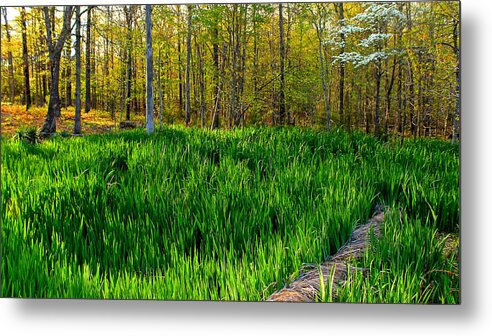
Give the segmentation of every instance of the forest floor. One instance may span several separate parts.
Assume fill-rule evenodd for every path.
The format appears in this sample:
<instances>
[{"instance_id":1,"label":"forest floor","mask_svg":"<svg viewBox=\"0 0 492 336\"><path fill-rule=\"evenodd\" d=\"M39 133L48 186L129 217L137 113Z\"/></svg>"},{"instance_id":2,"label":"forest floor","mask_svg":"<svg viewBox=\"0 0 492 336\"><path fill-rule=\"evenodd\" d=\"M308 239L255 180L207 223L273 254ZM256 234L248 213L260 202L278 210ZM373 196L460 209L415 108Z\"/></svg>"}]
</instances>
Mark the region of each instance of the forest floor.
<instances>
[{"instance_id":1,"label":"forest floor","mask_svg":"<svg viewBox=\"0 0 492 336\"><path fill-rule=\"evenodd\" d=\"M47 107L31 107L27 112L24 105L1 105L1 132L3 136L9 137L15 134L16 130L25 127L32 127L41 128L45 120L47 111ZM85 134L96 134L105 133L116 129L118 123L119 115L117 115L117 120L113 119L109 112L98 110L92 110L86 114L83 109L81 114L82 132ZM74 107L61 108L61 116L57 121L57 131L61 132L72 133L74 127L75 111ZM145 118L144 114L143 115L132 116L134 121L141 124Z\"/></svg>"}]
</instances>

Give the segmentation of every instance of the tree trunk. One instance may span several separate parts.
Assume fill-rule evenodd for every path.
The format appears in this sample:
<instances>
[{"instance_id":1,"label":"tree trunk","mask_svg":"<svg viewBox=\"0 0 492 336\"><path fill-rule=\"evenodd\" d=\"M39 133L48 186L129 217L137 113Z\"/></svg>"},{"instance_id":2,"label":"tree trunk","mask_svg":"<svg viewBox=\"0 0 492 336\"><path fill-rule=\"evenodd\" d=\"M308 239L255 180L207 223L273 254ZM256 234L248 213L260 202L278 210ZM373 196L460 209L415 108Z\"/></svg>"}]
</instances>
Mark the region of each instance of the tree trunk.
<instances>
[{"instance_id":1,"label":"tree trunk","mask_svg":"<svg viewBox=\"0 0 492 336\"><path fill-rule=\"evenodd\" d=\"M232 53L231 76L232 74L231 83L231 96L229 108L229 116L228 118L229 128L232 128L237 110L237 95L238 81L237 79L239 63L238 57L240 45L239 46L238 19L238 5L233 3L232 22L232 27L230 35L230 44L232 47Z\"/></svg>"},{"instance_id":2,"label":"tree trunk","mask_svg":"<svg viewBox=\"0 0 492 336\"><path fill-rule=\"evenodd\" d=\"M414 80L413 65L410 56L409 56L408 60L409 60L408 64L409 92L410 97L409 98L410 109L409 113L410 131L411 135L415 138L416 138L416 129L414 119L415 112L416 108L415 99L415 87Z\"/></svg>"},{"instance_id":3,"label":"tree trunk","mask_svg":"<svg viewBox=\"0 0 492 336\"><path fill-rule=\"evenodd\" d=\"M14 102L15 97L14 76L13 60L12 51L11 52L12 46L10 45L11 41L11 37L10 34L8 21L7 16L7 12L6 7L2 7L5 23L5 29L6 33L7 41L9 45L8 52L8 66L9 82L10 94L9 99L11 104L15 103Z\"/></svg>"},{"instance_id":4,"label":"tree trunk","mask_svg":"<svg viewBox=\"0 0 492 336\"><path fill-rule=\"evenodd\" d=\"M376 137L380 137L380 91L382 72L380 61L378 61L376 71L376 91L375 112L375 116L374 120L375 126L375 133Z\"/></svg>"},{"instance_id":5,"label":"tree trunk","mask_svg":"<svg viewBox=\"0 0 492 336\"><path fill-rule=\"evenodd\" d=\"M76 6L76 35L75 46L76 68L76 85L75 108L75 115L74 134L80 134L81 132L81 79L81 29L80 6Z\"/></svg>"},{"instance_id":6,"label":"tree trunk","mask_svg":"<svg viewBox=\"0 0 492 336\"><path fill-rule=\"evenodd\" d=\"M127 28L127 44L126 57L127 55L126 64L126 77L125 100L126 120L129 121L130 119L131 104L132 82L132 56L133 42L132 34L133 12L133 8L125 6L124 9Z\"/></svg>"},{"instance_id":7,"label":"tree trunk","mask_svg":"<svg viewBox=\"0 0 492 336\"><path fill-rule=\"evenodd\" d=\"M65 101L64 106L67 107L71 105L72 105L71 96L72 98L72 88L71 67L71 48L72 44L70 39L67 39L67 43L64 50L64 56L66 60L67 64L65 66Z\"/></svg>"},{"instance_id":8,"label":"tree trunk","mask_svg":"<svg viewBox=\"0 0 492 336\"><path fill-rule=\"evenodd\" d=\"M164 108L163 103L164 105L163 98L163 91L161 81L161 67L162 69L161 62L161 48L159 48L158 57L158 69L157 80L159 99L159 124L160 128L162 128L163 122L163 112Z\"/></svg>"},{"instance_id":9,"label":"tree trunk","mask_svg":"<svg viewBox=\"0 0 492 336\"><path fill-rule=\"evenodd\" d=\"M179 81L178 85L179 101L179 113L180 117L182 115L183 107L183 82L182 65L181 44L181 38L179 32L177 35L177 41L178 63L178 75ZM177 17L178 23L180 22L181 18L181 5L177 5Z\"/></svg>"},{"instance_id":10,"label":"tree trunk","mask_svg":"<svg viewBox=\"0 0 492 336\"><path fill-rule=\"evenodd\" d=\"M402 113L403 109L402 90L402 66L400 62L398 68L398 72L397 97L398 105L397 120L395 124L395 128L397 129L397 132L401 133L403 132Z\"/></svg>"},{"instance_id":11,"label":"tree trunk","mask_svg":"<svg viewBox=\"0 0 492 336\"><path fill-rule=\"evenodd\" d=\"M394 55L391 76L388 87L386 93L386 102L385 123L385 127L386 133L388 133L389 127L389 122L391 110L391 93L393 88L395 76L396 62L397 64L396 57Z\"/></svg>"},{"instance_id":12,"label":"tree trunk","mask_svg":"<svg viewBox=\"0 0 492 336\"><path fill-rule=\"evenodd\" d=\"M258 72L257 66L258 68L258 45L257 24L256 15L257 11L257 7L253 5L253 64L252 75L254 98L256 101L257 97L258 80L257 76Z\"/></svg>"},{"instance_id":13,"label":"tree trunk","mask_svg":"<svg viewBox=\"0 0 492 336\"><path fill-rule=\"evenodd\" d=\"M85 113L89 112L91 108L91 97L90 93L91 81L91 12L92 6L88 6L87 11L87 15L86 38L86 73L85 90L86 88L85 97Z\"/></svg>"},{"instance_id":14,"label":"tree trunk","mask_svg":"<svg viewBox=\"0 0 492 336\"><path fill-rule=\"evenodd\" d=\"M203 49L199 45L198 49L199 73L199 77L200 99L200 105L201 123L201 127L205 129L205 111L206 107L205 96L205 77L203 60L205 56Z\"/></svg>"},{"instance_id":15,"label":"tree trunk","mask_svg":"<svg viewBox=\"0 0 492 336\"><path fill-rule=\"evenodd\" d=\"M146 126L147 134L150 134L154 132L154 104L153 81L153 59L152 36L152 5L146 5Z\"/></svg>"},{"instance_id":16,"label":"tree trunk","mask_svg":"<svg viewBox=\"0 0 492 336\"><path fill-rule=\"evenodd\" d=\"M44 12L47 35L47 39L49 54L51 65L51 82L50 97L47 115L41 131L42 134L47 135L56 132L56 119L60 114L59 83L60 61L62 50L66 40L70 36L71 28L71 19L73 12L73 6L64 6L63 23L62 29L55 44L53 40L51 22L51 18L48 7L44 7Z\"/></svg>"},{"instance_id":17,"label":"tree trunk","mask_svg":"<svg viewBox=\"0 0 492 336\"><path fill-rule=\"evenodd\" d=\"M328 76L329 72L329 63L327 59L327 54L323 47L324 38L322 33L325 31L327 11L326 4L317 3L316 6L317 10L316 12L312 11L311 13L313 17L313 23L316 30L316 34L318 39L318 56L320 64L320 76L323 92L324 111L326 118L326 129L330 131L331 125L331 119L329 90L328 86L329 80ZM312 126L314 123L314 110L313 112L311 122Z\"/></svg>"},{"instance_id":18,"label":"tree trunk","mask_svg":"<svg viewBox=\"0 0 492 336\"><path fill-rule=\"evenodd\" d=\"M213 57L214 73L213 72L214 81L214 98L213 115L212 119L211 130L219 128L219 120L220 98L220 90L219 67L219 56L218 33L218 21L214 21L214 26L212 30Z\"/></svg>"},{"instance_id":19,"label":"tree trunk","mask_svg":"<svg viewBox=\"0 0 492 336\"><path fill-rule=\"evenodd\" d=\"M456 143L460 136L460 75L460 49L458 44L459 30L460 30L459 25L459 21L455 20L454 24L453 35L453 47L456 59L455 76L456 79L455 92L456 97L454 115L453 119L453 123L452 144Z\"/></svg>"},{"instance_id":20,"label":"tree trunk","mask_svg":"<svg viewBox=\"0 0 492 336\"><path fill-rule=\"evenodd\" d=\"M24 96L24 102L26 106L26 110L30 109L31 103L31 92L30 88L29 69L28 49L27 44L27 37L26 16L25 7L21 7L21 14L22 36L22 44L24 67L24 87L25 91ZM61 54L61 49L60 52Z\"/></svg>"},{"instance_id":21,"label":"tree trunk","mask_svg":"<svg viewBox=\"0 0 492 336\"><path fill-rule=\"evenodd\" d=\"M327 81L325 67L325 63L323 55L322 46L323 41L321 36L321 32L318 28L318 48L320 65L320 69L321 79L323 91L324 111L327 119L326 122L326 129L329 130L330 128L330 117L331 119L330 113L329 98Z\"/></svg>"},{"instance_id":22,"label":"tree trunk","mask_svg":"<svg viewBox=\"0 0 492 336\"><path fill-rule=\"evenodd\" d=\"M414 138L416 138L416 129L414 119L414 115L416 110L415 97L415 90L414 79L413 64L411 56L408 51L406 54L408 61L408 73L409 85L408 83L410 97L409 98L410 109L409 116L410 127L410 131ZM406 27L408 31L412 31L413 24L411 11L412 7L410 3L407 3L406 12L406 17L407 27ZM409 38L409 45L413 45L412 36L410 33Z\"/></svg>"},{"instance_id":23,"label":"tree trunk","mask_svg":"<svg viewBox=\"0 0 492 336\"><path fill-rule=\"evenodd\" d=\"M186 46L187 50L186 57L186 61L185 84L185 122L187 128L190 122L191 106L190 108L191 100L191 89L190 82L191 60L191 38L192 28L191 24L192 14L192 6L188 4L187 9L188 13L187 14L187 33Z\"/></svg>"},{"instance_id":24,"label":"tree trunk","mask_svg":"<svg viewBox=\"0 0 492 336\"><path fill-rule=\"evenodd\" d=\"M344 97L345 75L345 62L340 60L339 73L340 76L339 81L339 111L341 124L344 125L345 121L344 119L345 115L344 106ZM345 45L345 35L342 30L345 26L344 19L344 4L339 2L339 12L340 26L341 30L340 37L341 42L340 55L345 52L344 43Z\"/></svg>"},{"instance_id":25,"label":"tree trunk","mask_svg":"<svg viewBox=\"0 0 492 336\"><path fill-rule=\"evenodd\" d=\"M286 107L285 104L285 49L284 34L283 11L283 4L279 2L279 29L280 39L279 43L280 57L280 77L279 100L279 122L282 126L285 122Z\"/></svg>"}]
</instances>

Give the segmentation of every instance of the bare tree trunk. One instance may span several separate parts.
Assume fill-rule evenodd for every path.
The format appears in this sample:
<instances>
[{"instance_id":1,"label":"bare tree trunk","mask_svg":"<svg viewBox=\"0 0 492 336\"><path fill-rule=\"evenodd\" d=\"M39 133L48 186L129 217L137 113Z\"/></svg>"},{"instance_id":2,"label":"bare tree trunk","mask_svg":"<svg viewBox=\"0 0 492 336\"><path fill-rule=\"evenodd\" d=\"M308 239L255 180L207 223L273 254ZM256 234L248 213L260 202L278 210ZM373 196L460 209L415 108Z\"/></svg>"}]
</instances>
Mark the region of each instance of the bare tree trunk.
<instances>
[{"instance_id":1,"label":"bare tree trunk","mask_svg":"<svg viewBox=\"0 0 492 336\"><path fill-rule=\"evenodd\" d=\"M163 103L164 105L163 98L163 91L161 81L161 67L162 69L161 62L161 48L159 48L158 57L158 71L157 80L159 99L159 124L162 129L163 121L163 112L164 108Z\"/></svg>"},{"instance_id":2,"label":"bare tree trunk","mask_svg":"<svg viewBox=\"0 0 492 336\"><path fill-rule=\"evenodd\" d=\"M455 91L456 98L455 104L455 108L453 120L453 124L452 143L456 143L460 136L460 75L460 49L458 43L459 31L460 29L458 20L454 20L453 37L453 48L455 55L456 59L455 76L456 80Z\"/></svg>"},{"instance_id":3,"label":"bare tree trunk","mask_svg":"<svg viewBox=\"0 0 492 336\"><path fill-rule=\"evenodd\" d=\"M416 110L415 97L415 90L414 79L413 64L411 56L407 51L408 67L408 73L409 85L408 83L409 89L409 93L410 97L409 98L410 110L409 115L410 127L410 131L415 140L416 137L416 129L414 119L414 115ZM412 21L411 4L407 2L406 12L407 30L412 31L413 22ZM411 34L409 44L412 45Z\"/></svg>"},{"instance_id":4,"label":"bare tree trunk","mask_svg":"<svg viewBox=\"0 0 492 336\"><path fill-rule=\"evenodd\" d=\"M340 77L339 82L339 111L341 124L344 125L345 121L344 120L345 115L344 106L344 97L345 75L345 63L342 59L340 62L339 73ZM345 46L345 34L343 33L343 29L345 25L344 20L344 6L343 2L338 4L339 8L339 12L340 26L341 30L340 37L341 42L340 55L345 52L344 44Z\"/></svg>"},{"instance_id":5,"label":"bare tree trunk","mask_svg":"<svg viewBox=\"0 0 492 336\"><path fill-rule=\"evenodd\" d=\"M60 112L59 85L60 59L62 50L66 40L70 36L71 28L71 19L73 12L73 6L64 6L63 23L62 30L58 37L56 43L54 43L53 39L51 23L51 19L48 7L44 7L44 13L46 26L48 47L51 66L51 81L50 98L47 115L41 131L42 134L47 135L56 132L56 119Z\"/></svg>"},{"instance_id":6,"label":"bare tree trunk","mask_svg":"<svg viewBox=\"0 0 492 336\"><path fill-rule=\"evenodd\" d=\"M80 134L81 132L81 79L81 21L80 6L76 6L76 35L75 46L76 68L76 86L75 109L75 115L74 134Z\"/></svg>"},{"instance_id":7,"label":"bare tree trunk","mask_svg":"<svg viewBox=\"0 0 492 336\"><path fill-rule=\"evenodd\" d=\"M391 110L391 93L393 88L395 76L396 65L397 61L396 60L396 56L394 56L392 69L390 81L386 92L386 102L385 123L385 127L386 133L388 133L389 127L389 122Z\"/></svg>"},{"instance_id":8,"label":"bare tree trunk","mask_svg":"<svg viewBox=\"0 0 492 336\"><path fill-rule=\"evenodd\" d=\"M146 5L146 126L147 134L150 134L154 132L154 104L153 81L153 59L152 36L152 5Z\"/></svg>"},{"instance_id":9,"label":"bare tree trunk","mask_svg":"<svg viewBox=\"0 0 492 336\"><path fill-rule=\"evenodd\" d=\"M366 91L365 97L365 101L364 116L365 129L365 133L368 134L370 133L370 124L369 120L370 118L368 114L368 110L370 109L370 101Z\"/></svg>"},{"instance_id":10,"label":"bare tree trunk","mask_svg":"<svg viewBox=\"0 0 492 336\"><path fill-rule=\"evenodd\" d=\"M91 86L91 12L92 6L88 6L87 11L87 15L86 38L86 78L85 85L86 83L85 90L86 90L85 95L85 113L89 112L91 108L91 94L90 90Z\"/></svg>"},{"instance_id":11,"label":"bare tree trunk","mask_svg":"<svg viewBox=\"0 0 492 336\"><path fill-rule=\"evenodd\" d=\"M8 52L8 66L9 82L10 94L9 98L11 105L12 103L13 105L15 96L14 79L13 58L11 48L12 50L11 44L10 46L11 41L11 37L10 34L8 21L7 16L7 12L6 7L2 7L3 14L5 23L5 29L6 33L7 41L9 45ZM24 29L23 32L24 34Z\"/></svg>"},{"instance_id":12,"label":"bare tree trunk","mask_svg":"<svg viewBox=\"0 0 492 336\"><path fill-rule=\"evenodd\" d=\"M71 54L70 56L72 44L70 39L67 39L67 42L64 51L64 56L67 62L65 66L65 102L64 104L65 108L71 105L72 105L72 100L71 102L72 94L72 88L71 67Z\"/></svg>"},{"instance_id":13,"label":"bare tree trunk","mask_svg":"<svg viewBox=\"0 0 492 336\"><path fill-rule=\"evenodd\" d=\"M238 82L237 78L239 65L238 57L240 45L239 44L239 36L238 29L239 31L238 14L238 5L233 3L232 22L232 27L230 35L230 43L232 46L232 58L231 71L232 75L231 84L231 99L229 107L229 119L228 117L229 129L234 125L235 116L237 112L237 92Z\"/></svg>"},{"instance_id":14,"label":"bare tree trunk","mask_svg":"<svg viewBox=\"0 0 492 336\"><path fill-rule=\"evenodd\" d=\"M258 45L257 26L257 22L256 18L257 8L256 6L253 6L253 64L252 75L253 85L254 99L258 99L257 98L258 91L257 93L258 82L257 84L258 79L257 77L258 71L257 66L258 68Z\"/></svg>"},{"instance_id":15,"label":"bare tree trunk","mask_svg":"<svg viewBox=\"0 0 492 336\"><path fill-rule=\"evenodd\" d=\"M127 59L126 66L126 81L125 98L126 120L129 121L130 119L131 98L132 80L132 57L133 41L132 34L133 12L133 8L131 7L124 6L125 17L126 21L127 29L127 44L126 55Z\"/></svg>"},{"instance_id":16,"label":"bare tree trunk","mask_svg":"<svg viewBox=\"0 0 492 336\"><path fill-rule=\"evenodd\" d=\"M403 129L402 118L403 105L402 96L402 65L400 61L398 68L397 94L398 108L397 116L397 120L395 124L395 129L396 127L397 132L402 133Z\"/></svg>"},{"instance_id":17,"label":"bare tree trunk","mask_svg":"<svg viewBox=\"0 0 492 336\"><path fill-rule=\"evenodd\" d=\"M31 92L30 88L29 69L28 49L27 44L27 38L26 16L25 7L21 7L21 12L22 36L22 44L24 67L24 90L25 88L24 101L26 106L26 110L30 109L31 103ZM60 52L61 54L61 49Z\"/></svg>"},{"instance_id":18,"label":"bare tree trunk","mask_svg":"<svg viewBox=\"0 0 492 336\"><path fill-rule=\"evenodd\" d=\"M328 69L326 68L328 65L323 54L323 38L322 34L324 29L325 22L324 21L325 18L323 4L318 4L318 10L317 17L314 17L314 23L318 39L318 48L320 67L320 75L323 91L324 110L326 117L326 129L330 131L331 123L331 117L329 101L328 79L327 77Z\"/></svg>"},{"instance_id":19,"label":"bare tree trunk","mask_svg":"<svg viewBox=\"0 0 492 336\"><path fill-rule=\"evenodd\" d=\"M286 111L285 100L285 49L284 34L283 11L283 4L279 2L279 28L280 40L279 44L280 54L280 78L279 101L279 122L282 126L285 122L285 115Z\"/></svg>"},{"instance_id":20,"label":"bare tree trunk","mask_svg":"<svg viewBox=\"0 0 492 336\"><path fill-rule=\"evenodd\" d=\"M187 127L189 127L191 110L190 106L191 100L190 93L191 89L190 84L191 59L191 34L192 26L191 28L192 10L192 6L187 4L187 35L186 46L187 50L186 57L186 62L185 85L185 122Z\"/></svg>"},{"instance_id":21,"label":"bare tree trunk","mask_svg":"<svg viewBox=\"0 0 492 336\"><path fill-rule=\"evenodd\" d=\"M181 38L179 32L177 35L178 42L177 40L178 63L178 73L179 81L178 86L179 84L179 91L178 89L179 95L179 114L181 115L183 107L183 80L182 67L181 42ZM177 5L177 17L178 23L180 22L181 18L181 5Z\"/></svg>"},{"instance_id":22,"label":"bare tree trunk","mask_svg":"<svg viewBox=\"0 0 492 336\"><path fill-rule=\"evenodd\" d=\"M375 112L375 116L374 120L375 126L375 133L376 137L380 137L380 91L382 72L380 61L378 61L376 71L376 93Z\"/></svg>"},{"instance_id":23,"label":"bare tree trunk","mask_svg":"<svg viewBox=\"0 0 492 336\"><path fill-rule=\"evenodd\" d=\"M214 74L213 72L214 82L214 102L211 129L217 129L219 126L219 119L220 99L219 64L219 57L218 34L218 22L214 22L214 25L212 31L213 56Z\"/></svg>"},{"instance_id":24,"label":"bare tree trunk","mask_svg":"<svg viewBox=\"0 0 492 336\"><path fill-rule=\"evenodd\" d=\"M109 47L110 39L108 35L105 35L104 41L105 43L104 71L104 75L103 84L104 88L103 93L104 105L104 109L107 111L111 109L111 113L113 120L115 117L114 109L112 104L110 104L110 100L113 95L109 94L109 87L110 83L109 78L109 61L111 52ZM111 6L107 6L106 10L107 14L106 18L107 18L106 24L110 24L112 20L112 15Z\"/></svg>"},{"instance_id":25,"label":"bare tree trunk","mask_svg":"<svg viewBox=\"0 0 492 336\"><path fill-rule=\"evenodd\" d=\"M201 123L201 127L205 129L205 111L206 107L205 96L205 75L204 71L203 60L205 56L205 54L202 48L203 47L198 46L198 50L199 70L199 77L200 99L200 105Z\"/></svg>"}]
</instances>

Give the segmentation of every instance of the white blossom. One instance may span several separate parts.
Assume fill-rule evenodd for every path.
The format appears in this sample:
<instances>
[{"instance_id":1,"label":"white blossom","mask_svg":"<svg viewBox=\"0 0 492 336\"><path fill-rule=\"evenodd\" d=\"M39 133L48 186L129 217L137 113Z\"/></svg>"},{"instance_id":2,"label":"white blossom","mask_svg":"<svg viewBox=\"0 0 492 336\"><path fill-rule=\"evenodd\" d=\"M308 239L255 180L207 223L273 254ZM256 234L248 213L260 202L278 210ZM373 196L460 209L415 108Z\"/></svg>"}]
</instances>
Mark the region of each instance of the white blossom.
<instances>
[{"instance_id":1,"label":"white blossom","mask_svg":"<svg viewBox=\"0 0 492 336\"><path fill-rule=\"evenodd\" d=\"M354 33L363 32L367 29L361 27L350 25L346 25L344 26L336 33L340 34L342 33L346 35Z\"/></svg>"},{"instance_id":2,"label":"white blossom","mask_svg":"<svg viewBox=\"0 0 492 336\"><path fill-rule=\"evenodd\" d=\"M364 39L357 45L367 47L376 46L381 43L383 42L390 37L394 35L390 33L376 33L369 35L369 37L365 39Z\"/></svg>"}]
</instances>

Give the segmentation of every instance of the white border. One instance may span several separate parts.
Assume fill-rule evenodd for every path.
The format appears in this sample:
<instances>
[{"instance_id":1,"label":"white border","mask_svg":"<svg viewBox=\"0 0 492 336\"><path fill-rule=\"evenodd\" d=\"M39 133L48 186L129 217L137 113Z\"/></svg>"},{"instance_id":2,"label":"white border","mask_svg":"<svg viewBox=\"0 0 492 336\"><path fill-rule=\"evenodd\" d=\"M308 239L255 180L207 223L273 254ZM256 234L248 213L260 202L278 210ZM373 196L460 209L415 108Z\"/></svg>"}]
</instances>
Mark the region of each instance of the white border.
<instances>
[{"instance_id":1,"label":"white border","mask_svg":"<svg viewBox=\"0 0 492 336\"><path fill-rule=\"evenodd\" d=\"M202 302L112 301L54 300L24 300L0 299L0 334L7 335L143 335L149 334L206 335L238 334L243 335L269 334L296 335L324 334L341 335L487 335L492 331L491 262L490 258L492 217L491 178L492 167L490 163L492 117L490 85L492 52L491 48L492 18L488 0L462 0L462 9L462 186L462 244L463 268L462 306L315 304L234 303ZM72 4L185 3L189 1L119 1L115 2L100 0L96 1L71 1ZM65 5L68 1L32 1L26 0L11 5ZM221 2L242 2L238 1L216 1Z\"/></svg>"}]
</instances>

